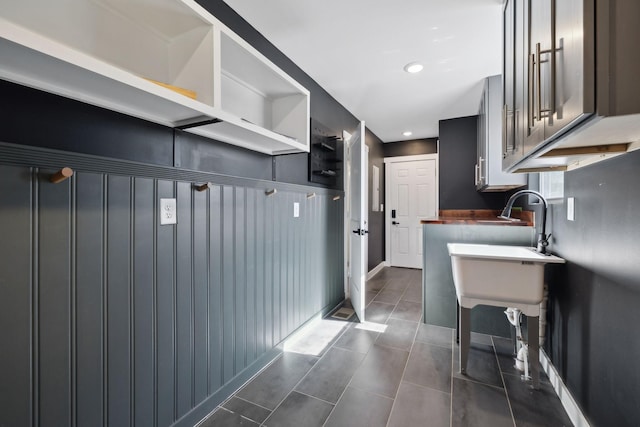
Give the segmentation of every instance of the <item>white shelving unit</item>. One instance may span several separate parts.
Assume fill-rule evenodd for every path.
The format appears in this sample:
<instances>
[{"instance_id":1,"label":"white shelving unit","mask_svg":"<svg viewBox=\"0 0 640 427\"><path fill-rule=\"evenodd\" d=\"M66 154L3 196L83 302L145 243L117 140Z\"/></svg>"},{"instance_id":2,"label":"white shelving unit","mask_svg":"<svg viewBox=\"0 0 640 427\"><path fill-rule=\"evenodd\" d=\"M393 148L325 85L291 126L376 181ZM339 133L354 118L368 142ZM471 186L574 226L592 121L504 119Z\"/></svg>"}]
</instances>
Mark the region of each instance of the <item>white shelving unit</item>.
<instances>
[{"instance_id":1,"label":"white shelving unit","mask_svg":"<svg viewBox=\"0 0 640 427\"><path fill-rule=\"evenodd\" d=\"M188 131L268 154L309 151L309 92L192 0L68 0L53 2L41 0L0 0L0 78L172 127L180 127ZM194 92L195 99L152 82L148 79Z\"/></svg>"}]
</instances>

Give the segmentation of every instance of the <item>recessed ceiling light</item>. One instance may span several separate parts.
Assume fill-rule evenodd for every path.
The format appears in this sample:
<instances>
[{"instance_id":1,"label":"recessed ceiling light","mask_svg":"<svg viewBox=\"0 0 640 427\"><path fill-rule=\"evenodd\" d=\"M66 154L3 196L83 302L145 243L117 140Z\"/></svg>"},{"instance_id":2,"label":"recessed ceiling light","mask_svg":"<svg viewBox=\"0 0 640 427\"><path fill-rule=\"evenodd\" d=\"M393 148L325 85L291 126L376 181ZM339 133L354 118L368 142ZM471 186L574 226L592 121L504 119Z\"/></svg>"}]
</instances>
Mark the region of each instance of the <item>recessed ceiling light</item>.
<instances>
[{"instance_id":1,"label":"recessed ceiling light","mask_svg":"<svg viewBox=\"0 0 640 427\"><path fill-rule=\"evenodd\" d=\"M412 132L410 131L406 131L402 133L402 135L407 137L412 135Z\"/></svg>"},{"instance_id":2,"label":"recessed ceiling light","mask_svg":"<svg viewBox=\"0 0 640 427\"><path fill-rule=\"evenodd\" d=\"M416 62L412 62L404 66L404 70L409 73L417 73L423 70L423 68L424 68L422 64Z\"/></svg>"}]
</instances>

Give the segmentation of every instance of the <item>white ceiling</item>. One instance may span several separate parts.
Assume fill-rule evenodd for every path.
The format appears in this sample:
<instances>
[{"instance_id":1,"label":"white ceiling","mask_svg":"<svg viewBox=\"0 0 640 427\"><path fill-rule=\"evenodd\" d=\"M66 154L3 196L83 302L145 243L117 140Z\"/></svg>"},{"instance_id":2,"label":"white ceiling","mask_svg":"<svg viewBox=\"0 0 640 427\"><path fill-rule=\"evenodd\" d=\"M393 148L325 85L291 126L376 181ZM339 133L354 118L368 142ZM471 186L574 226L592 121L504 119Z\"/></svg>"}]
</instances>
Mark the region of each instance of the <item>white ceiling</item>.
<instances>
[{"instance_id":1,"label":"white ceiling","mask_svg":"<svg viewBox=\"0 0 640 427\"><path fill-rule=\"evenodd\" d=\"M230 6L318 83L385 142L438 136L438 120L477 114L484 77L501 73L501 16L503 0L224 0ZM426 66L420 74L410 74L402 70L405 65L416 60ZM408 138L401 134L410 129L414 134Z\"/></svg>"}]
</instances>

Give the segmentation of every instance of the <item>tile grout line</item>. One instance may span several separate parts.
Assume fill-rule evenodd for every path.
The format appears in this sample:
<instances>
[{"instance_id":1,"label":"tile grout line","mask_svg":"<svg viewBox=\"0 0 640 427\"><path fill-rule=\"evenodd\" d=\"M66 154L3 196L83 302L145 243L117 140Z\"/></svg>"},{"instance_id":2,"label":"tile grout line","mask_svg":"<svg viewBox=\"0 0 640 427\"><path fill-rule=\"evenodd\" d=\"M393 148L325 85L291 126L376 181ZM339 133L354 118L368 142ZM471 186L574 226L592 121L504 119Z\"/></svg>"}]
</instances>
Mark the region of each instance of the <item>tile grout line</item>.
<instances>
[{"instance_id":1,"label":"tile grout line","mask_svg":"<svg viewBox=\"0 0 640 427\"><path fill-rule=\"evenodd\" d=\"M351 385L348 386L352 388L352 389L365 393L378 397L389 400L394 400L394 399L388 396L383 395L379 393L361 388L357 386Z\"/></svg>"},{"instance_id":2,"label":"tile grout line","mask_svg":"<svg viewBox=\"0 0 640 427\"><path fill-rule=\"evenodd\" d=\"M255 406L268 411L270 412L272 411L268 408L254 402L252 402L244 398L237 396L234 394L228 399L223 403L219 407L224 407L223 405L230 401L231 399L235 397L236 399L241 400ZM225 407L228 411L235 412L230 409Z\"/></svg>"},{"instance_id":3,"label":"tile grout line","mask_svg":"<svg viewBox=\"0 0 640 427\"><path fill-rule=\"evenodd\" d=\"M218 411L222 409L228 412L236 413L223 406L225 404L235 397L249 403L262 408L269 410L268 408L265 408L260 405L243 398L236 396L241 391L250 383L260 375L268 368L272 365L279 359L282 357L282 353L276 357L269 363L257 372L240 386L236 390L233 394L226 399L220 403L198 423L195 425L198 426L210 418Z\"/></svg>"},{"instance_id":4,"label":"tile grout line","mask_svg":"<svg viewBox=\"0 0 640 427\"><path fill-rule=\"evenodd\" d=\"M410 385L415 386L426 390L435 391L441 393L445 395L450 395L451 393L438 389L430 387L420 384L415 383L408 380L404 380L401 382L408 384L412 384Z\"/></svg>"},{"instance_id":5,"label":"tile grout line","mask_svg":"<svg viewBox=\"0 0 640 427\"><path fill-rule=\"evenodd\" d=\"M276 406L271 412L259 426L264 426L266 421L270 418L288 397L295 391L301 394L307 395L296 390L296 386L297 388L301 383L317 365L321 360L325 358L329 351L333 348L335 344L350 328L347 324L347 326L342 332L326 350L318 359L314 364L302 377L285 396ZM327 417L328 418L333 410L337 404L337 401L336 403ZM309 396L321 401L323 399L318 399L312 396ZM350 322L344 322L347 323L352 323Z\"/></svg>"},{"instance_id":6,"label":"tile grout line","mask_svg":"<svg viewBox=\"0 0 640 427\"><path fill-rule=\"evenodd\" d=\"M409 352L398 386L392 405L386 425L388 427L392 417L394 408L395 408L398 395L408 364L415 345L415 341L418 331L420 322L418 322L418 326L415 331Z\"/></svg>"},{"instance_id":7,"label":"tile grout line","mask_svg":"<svg viewBox=\"0 0 640 427\"><path fill-rule=\"evenodd\" d=\"M350 387L356 372L360 367L366 358L366 356L377 340L380 335L379 332L373 344L369 348L369 349L365 354L357 368L354 371L354 373L340 395L332 409L322 425L322 427L325 427L328 421L331 417L349 387ZM390 280L386 280L385 284L382 287L378 292L381 292L387 285ZM356 387L353 388L357 390L365 391ZM366 391L365 392L377 395L379 394L368 392L370 391ZM389 397L385 396L380 396L385 398L389 399ZM369 306L373 301L373 300L367 305ZM390 411L389 418L391 414Z\"/></svg>"},{"instance_id":8,"label":"tile grout line","mask_svg":"<svg viewBox=\"0 0 640 427\"><path fill-rule=\"evenodd\" d=\"M494 354L500 375L501 380L503 385L505 395L509 409L512 419L514 427L516 426L515 416L513 410L504 378L504 374L498 357L496 348L495 343L492 335L491 338L492 346Z\"/></svg>"},{"instance_id":9,"label":"tile grout line","mask_svg":"<svg viewBox=\"0 0 640 427\"><path fill-rule=\"evenodd\" d=\"M298 390L293 389L292 392L295 392L313 399L335 406L335 403L320 398Z\"/></svg>"}]
</instances>

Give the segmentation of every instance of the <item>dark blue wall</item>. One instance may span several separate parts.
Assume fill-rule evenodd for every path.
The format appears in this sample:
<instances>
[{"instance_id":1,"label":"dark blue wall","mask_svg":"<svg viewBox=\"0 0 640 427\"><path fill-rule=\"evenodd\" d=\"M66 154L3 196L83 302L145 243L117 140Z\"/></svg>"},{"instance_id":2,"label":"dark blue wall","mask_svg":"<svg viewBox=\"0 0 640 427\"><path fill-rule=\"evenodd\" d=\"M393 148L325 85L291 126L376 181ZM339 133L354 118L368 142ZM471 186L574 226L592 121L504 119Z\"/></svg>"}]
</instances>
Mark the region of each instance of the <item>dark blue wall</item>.
<instances>
[{"instance_id":1,"label":"dark blue wall","mask_svg":"<svg viewBox=\"0 0 640 427\"><path fill-rule=\"evenodd\" d=\"M550 287L550 327L548 335L547 350L555 366L593 426L636 426L640 417L640 407L636 404L640 393L640 370L636 367L640 350L640 334L636 327L640 322L640 226L637 218L640 207L640 150L609 160L565 173L565 197L575 197L575 222L567 221L565 204L552 205L553 251L567 260L567 264L552 279Z\"/></svg>"},{"instance_id":2,"label":"dark blue wall","mask_svg":"<svg viewBox=\"0 0 640 427\"><path fill-rule=\"evenodd\" d=\"M486 193L476 192L474 178L475 165L477 160L477 116L464 117L439 121L439 168L440 172L439 187L440 202L438 208L442 210L455 209L502 209L508 199L509 193Z\"/></svg>"}]
</instances>

